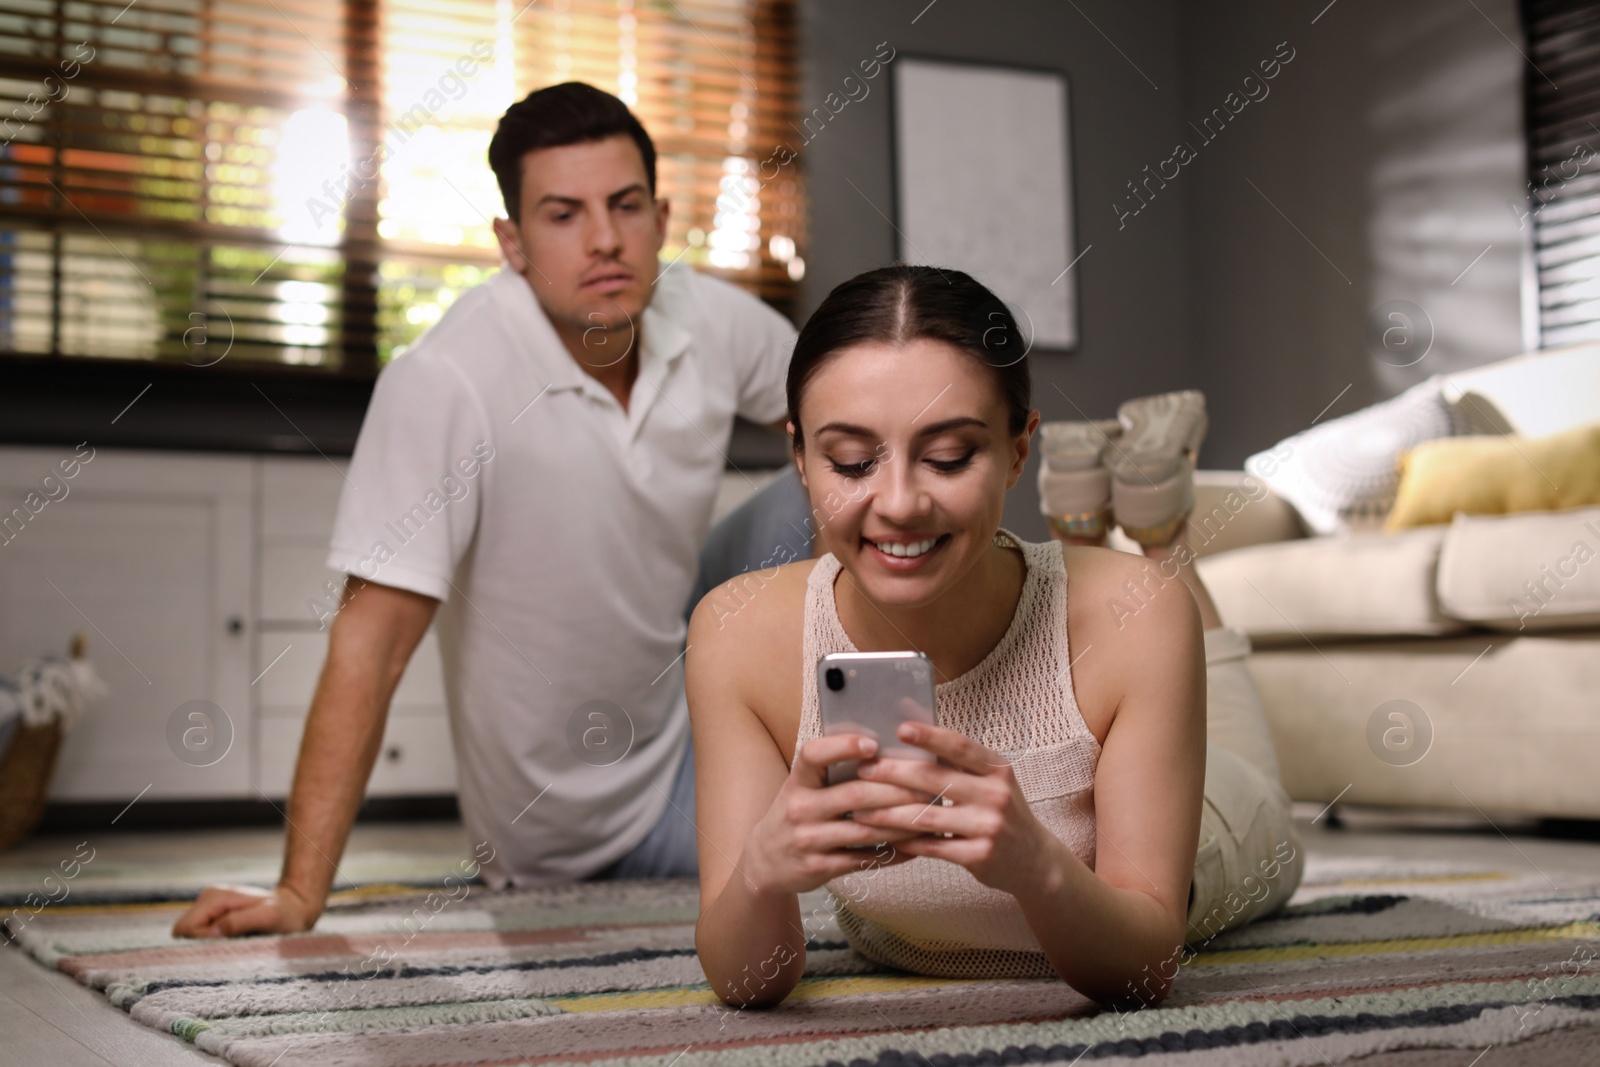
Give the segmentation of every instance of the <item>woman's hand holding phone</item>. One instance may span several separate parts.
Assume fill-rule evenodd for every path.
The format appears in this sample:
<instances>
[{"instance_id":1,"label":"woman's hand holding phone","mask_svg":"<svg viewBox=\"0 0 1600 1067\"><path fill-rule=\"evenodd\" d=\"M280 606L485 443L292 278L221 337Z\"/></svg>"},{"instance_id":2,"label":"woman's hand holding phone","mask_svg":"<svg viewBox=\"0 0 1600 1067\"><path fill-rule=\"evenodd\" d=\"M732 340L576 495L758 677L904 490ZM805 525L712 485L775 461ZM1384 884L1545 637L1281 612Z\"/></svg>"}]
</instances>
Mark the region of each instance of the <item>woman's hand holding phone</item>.
<instances>
[{"instance_id":1,"label":"woman's hand holding phone","mask_svg":"<svg viewBox=\"0 0 1600 1067\"><path fill-rule=\"evenodd\" d=\"M914 838L902 838L896 853L944 859L964 867L986 886L1019 896L1036 889L1047 876L1049 858L1061 842L1033 816L1008 759L958 732L924 723L906 722L898 727L897 739L930 752L939 762L884 758L861 765L861 780L888 785L945 803L921 801L857 812L855 822L877 828L876 834L920 832Z\"/></svg>"},{"instance_id":2,"label":"woman's hand holding phone","mask_svg":"<svg viewBox=\"0 0 1600 1067\"><path fill-rule=\"evenodd\" d=\"M863 768L873 767L878 751L877 741L864 735L843 733L815 738L800 748L790 773L765 815L750 834L737 869L760 891L800 893L815 889L836 877L866 869L897 864L911 857L897 849L898 843L924 835L921 829L887 830L863 821L868 809L889 809L926 801L914 791L895 784L862 779L827 785L828 765L847 760L860 760Z\"/></svg>"}]
</instances>

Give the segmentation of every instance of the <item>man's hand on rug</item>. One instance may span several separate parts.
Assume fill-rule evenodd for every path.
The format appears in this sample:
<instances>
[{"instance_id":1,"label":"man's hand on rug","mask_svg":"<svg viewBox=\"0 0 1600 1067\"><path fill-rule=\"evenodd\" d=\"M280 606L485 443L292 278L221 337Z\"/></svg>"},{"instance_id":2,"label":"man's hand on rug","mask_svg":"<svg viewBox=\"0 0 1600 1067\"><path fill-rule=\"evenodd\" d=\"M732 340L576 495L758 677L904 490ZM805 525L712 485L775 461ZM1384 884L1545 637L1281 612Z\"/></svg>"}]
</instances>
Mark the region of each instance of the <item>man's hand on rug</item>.
<instances>
[{"instance_id":1,"label":"man's hand on rug","mask_svg":"<svg viewBox=\"0 0 1600 1067\"><path fill-rule=\"evenodd\" d=\"M219 885L206 888L186 913L177 920L172 930L174 937L212 938L257 934L294 933L311 929L321 911L299 893L284 884L269 890L246 886Z\"/></svg>"},{"instance_id":2,"label":"man's hand on rug","mask_svg":"<svg viewBox=\"0 0 1600 1067\"><path fill-rule=\"evenodd\" d=\"M869 760L877 753L877 742L860 734L837 734L813 739L801 747L790 774L761 821L753 828L737 869L763 890L796 893L812 890L839 876L865 869L896 864L909 857L894 851L893 844L922 834L918 831L885 831L843 817L849 813L882 806L915 802L917 795L900 787L861 780L826 785L828 765L847 760Z\"/></svg>"}]
</instances>

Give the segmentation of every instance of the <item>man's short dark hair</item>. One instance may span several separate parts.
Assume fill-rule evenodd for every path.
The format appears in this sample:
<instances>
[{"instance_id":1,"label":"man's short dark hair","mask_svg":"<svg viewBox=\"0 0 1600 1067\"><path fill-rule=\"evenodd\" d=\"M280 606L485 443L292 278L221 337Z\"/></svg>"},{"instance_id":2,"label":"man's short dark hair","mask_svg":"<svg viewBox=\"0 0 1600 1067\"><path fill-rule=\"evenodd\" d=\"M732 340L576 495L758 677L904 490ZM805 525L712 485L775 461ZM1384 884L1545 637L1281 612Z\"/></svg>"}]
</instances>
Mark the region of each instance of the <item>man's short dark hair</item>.
<instances>
[{"instance_id":1,"label":"man's short dark hair","mask_svg":"<svg viewBox=\"0 0 1600 1067\"><path fill-rule=\"evenodd\" d=\"M654 196L656 184L656 151L644 127L620 99L588 84L574 81L539 89L513 105L502 116L488 150L489 163L498 181L509 219L518 221L520 210L521 159L534 150L598 141L622 134L633 139L643 159L650 194Z\"/></svg>"}]
</instances>

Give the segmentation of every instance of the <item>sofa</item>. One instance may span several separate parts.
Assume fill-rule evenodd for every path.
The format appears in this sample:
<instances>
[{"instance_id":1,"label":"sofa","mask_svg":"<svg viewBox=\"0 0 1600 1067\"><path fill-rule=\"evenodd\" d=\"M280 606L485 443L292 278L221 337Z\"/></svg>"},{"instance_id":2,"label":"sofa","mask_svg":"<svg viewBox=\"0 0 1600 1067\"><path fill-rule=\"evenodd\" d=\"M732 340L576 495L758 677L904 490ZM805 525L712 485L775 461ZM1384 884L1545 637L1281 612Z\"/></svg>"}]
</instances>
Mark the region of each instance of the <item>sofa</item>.
<instances>
[{"instance_id":1,"label":"sofa","mask_svg":"<svg viewBox=\"0 0 1600 1067\"><path fill-rule=\"evenodd\" d=\"M1200 571L1225 621L1247 631L1256 650L1251 662L1277 744L1286 786L1294 800L1460 810L1485 815L1600 819L1600 504L1557 511L1455 515L1451 522L1388 532L1373 527L1382 509L1333 532L1316 532L1285 482L1245 471L1199 471L1190 532ZM1457 433L1511 433L1533 438L1600 421L1600 344L1526 356L1436 381L1443 401L1462 415Z\"/></svg>"}]
</instances>

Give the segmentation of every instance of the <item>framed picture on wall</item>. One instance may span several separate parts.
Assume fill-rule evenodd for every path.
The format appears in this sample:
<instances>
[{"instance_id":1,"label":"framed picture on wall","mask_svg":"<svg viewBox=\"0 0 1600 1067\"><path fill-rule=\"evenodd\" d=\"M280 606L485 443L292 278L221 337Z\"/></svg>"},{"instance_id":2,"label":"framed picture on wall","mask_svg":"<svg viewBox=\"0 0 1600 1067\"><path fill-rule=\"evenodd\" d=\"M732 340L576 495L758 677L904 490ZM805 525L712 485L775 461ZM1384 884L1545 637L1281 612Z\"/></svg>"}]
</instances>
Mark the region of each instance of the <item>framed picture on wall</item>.
<instances>
[{"instance_id":1,"label":"framed picture on wall","mask_svg":"<svg viewBox=\"0 0 1600 1067\"><path fill-rule=\"evenodd\" d=\"M1068 82L1059 72L902 55L894 64L893 105L896 224L902 261L961 269L985 284L1010 306L1033 349L1071 350L1078 344L1078 319L1073 267L1076 261L1071 176Z\"/></svg>"}]
</instances>

